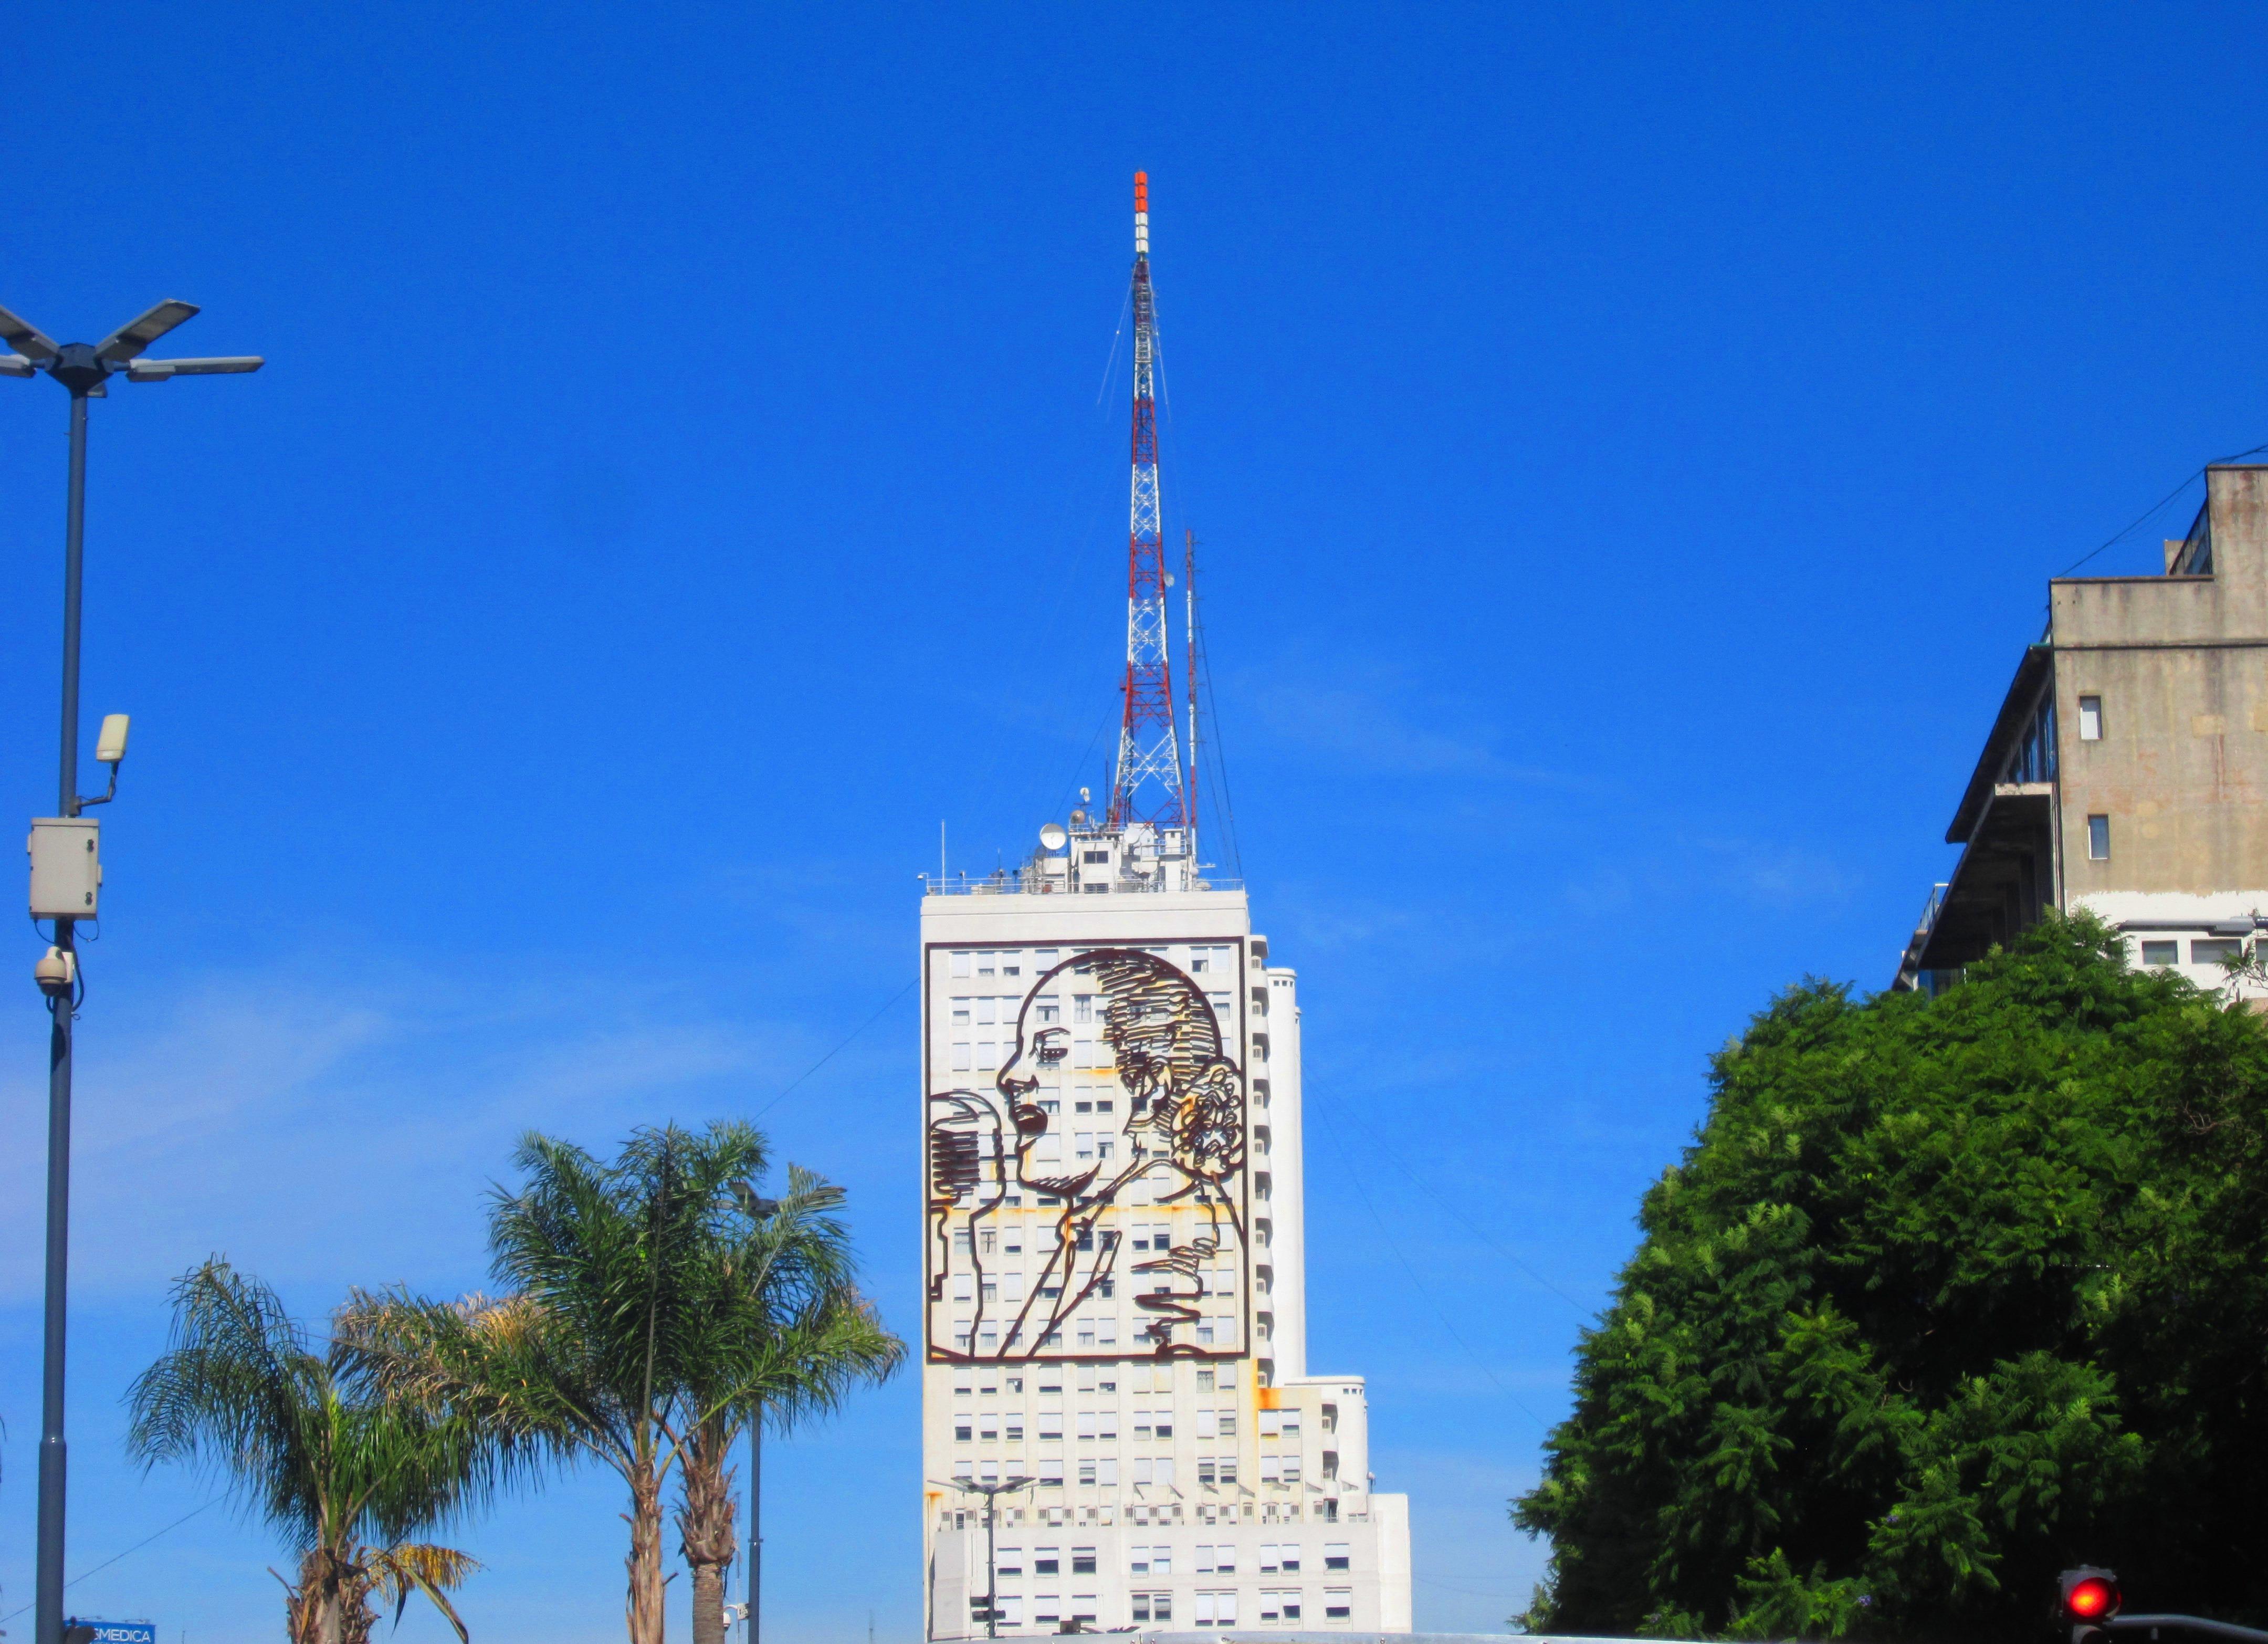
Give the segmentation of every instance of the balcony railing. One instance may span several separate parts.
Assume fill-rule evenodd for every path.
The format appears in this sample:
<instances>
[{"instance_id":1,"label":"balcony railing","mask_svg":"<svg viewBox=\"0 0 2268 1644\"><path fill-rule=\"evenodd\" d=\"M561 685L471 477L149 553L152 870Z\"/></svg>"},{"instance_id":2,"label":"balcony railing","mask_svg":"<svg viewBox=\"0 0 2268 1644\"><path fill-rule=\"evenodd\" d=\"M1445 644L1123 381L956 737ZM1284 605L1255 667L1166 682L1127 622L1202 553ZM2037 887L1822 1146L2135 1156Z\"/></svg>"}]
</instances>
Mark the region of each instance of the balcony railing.
<instances>
[{"instance_id":1,"label":"balcony railing","mask_svg":"<svg viewBox=\"0 0 2268 1644\"><path fill-rule=\"evenodd\" d=\"M1941 911L1949 886L1943 881L1933 885L1926 898L1916 927L1915 935L1926 942Z\"/></svg>"}]
</instances>

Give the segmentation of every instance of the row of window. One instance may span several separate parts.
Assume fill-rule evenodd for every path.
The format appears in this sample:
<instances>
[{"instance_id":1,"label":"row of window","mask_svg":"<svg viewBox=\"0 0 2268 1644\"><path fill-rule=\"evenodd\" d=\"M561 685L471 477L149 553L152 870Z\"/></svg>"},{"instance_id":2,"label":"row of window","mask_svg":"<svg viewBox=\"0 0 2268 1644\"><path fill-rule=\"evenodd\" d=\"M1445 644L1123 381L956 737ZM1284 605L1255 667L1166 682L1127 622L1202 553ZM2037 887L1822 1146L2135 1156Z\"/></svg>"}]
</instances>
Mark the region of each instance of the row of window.
<instances>
[{"instance_id":1,"label":"row of window","mask_svg":"<svg viewBox=\"0 0 2268 1644\"><path fill-rule=\"evenodd\" d=\"M955 1027L1016 1025L1023 997L1009 994L949 996L947 1006L949 1024ZM1031 1001L1031 1021L1041 1026L1058 1025L1063 1020L1063 998L1058 995L1043 995ZM1070 1025L1098 1025L1097 994L1076 993L1070 996ZM1208 991L1204 996L1217 1014L1226 1015L1234 1002L1231 991ZM1264 999L1256 991L1256 1008L1264 1012Z\"/></svg>"},{"instance_id":2,"label":"row of window","mask_svg":"<svg viewBox=\"0 0 2268 1644\"><path fill-rule=\"evenodd\" d=\"M1083 1393L1119 1391L1122 1375L1132 1393L1174 1392L1178 1385L1175 1366L1136 1364L1130 1367L1082 1365L1077 1371L1077 1390ZM1197 1391L1230 1390L1235 1384L1234 1371L1204 1367L1195 1370ZM998 1395L1001 1383L961 1381L952 1389L956 1400L967 1401L975 1391L988 1397ZM1042 1397L1062 1394L1064 1388L1060 1370L1042 1369L1035 1391ZM1011 1373L1003 1379L1008 1394L1020 1396L1025 1390L1025 1376ZM1263 1413L1263 1433L1269 1413L1280 1414L1290 1426L1289 1430L1297 1431L1298 1411ZM1324 1404L1322 1424L1325 1431L1333 1428L1336 1405Z\"/></svg>"},{"instance_id":3,"label":"row of window","mask_svg":"<svg viewBox=\"0 0 2268 1644\"><path fill-rule=\"evenodd\" d=\"M970 1269L952 1272L953 1301L967 1302L977 1300L1021 1302L1026 1274L1012 1271L981 1275ZM1236 1286L1233 1264L1223 1263L1195 1272L1205 1296L1224 1301L1233 1296ZM1179 1287L1171 1275L1142 1272L1138 1270L1130 1279L1133 1296L1177 1294ZM1061 1275L1045 1271L1035 1276L1035 1294L1042 1299L1058 1299L1062 1289ZM1103 1299L1115 1299L1117 1279L1106 1277L1095 1279L1094 1294Z\"/></svg>"},{"instance_id":4,"label":"row of window","mask_svg":"<svg viewBox=\"0 0 2268 1644\"><path fill-rule=\"evenodd\" d=\"M1086 1350L1115 1350L1119 1346L1118 1320L1108 1318L1076 1320L1069 1329L1060 1326L1046 1331L1039 1339L1040 1349L1075 1346ZM955 1322L952 1340L957 1352L996 1353L1005 1340L1011 1344L1028 1338L1020 1325L988 1323L979 1325L965 1320ZM1204 1316L1195 1320L1192 1333L1196 1345L1232 1346L1237 1341L1237 1320L1234 1315ZM1128 1338L1130 1345L1138 1338L1130 1325ZM1263 1322L1257 1332L1263 1338L1269 1333Z\"/></svg>"},{"instance_id":5,"label":"row of window","mask_svg":"<svg viewBox=\"0 0 2268 1644\"><path fill-rule=\"evenodd\" d=\"M1198 1574L1237 1573L1239 1551L1234 1544L1197 1544L1192 1568ZM1174 1574L1171 1544L1129 1546L1129 1574L1136 1575ZM1263 1544L1257 1548L1257 1567L1261 1574L1300 1572L1302 1555L1301 1544ZM1016 1546L1000 1545L994 1553L994 1567L1000 1579L1020 1577L1025 1572L1023 1550ZM1064 1553L1060 1546L1036 1546L1032 1549L1031 1574L1041 1575L1060 1574ZM1069 1551L1071 1574L1094 1574L1098 1568L1098 1548L1091 1546L1071 1546ZM1329 1572L1350 1568L1351 1543L1329 1543L1324 1545L1322 1567Z\"/></svg>"},{"instance_id":6,"label":"row of window","mask_svg":"<svg viewBox=\"0 0 2268 1644\"><path fill-rule=\"evenodd\" d=\"M1062 1487L1068 1482L1094 1486L1140 1485L1172 1486L1175 1484L1176 1464L1174 1457L1138 1457L1129 1460L1123 1478L1117 1456L1080 1458L1068 1464L1057 1455L1009 1465L1010 1477L1026 1478L1043 1487ZM1258 1483L1295 1485L1301 1482L1302 1460L1297 1454L1261 1456ZM1197 1458L1194 1479L1198 1485L1235 1485L1239 1478L1239 1459L1233 1456ZM1000 1462L961 1458L953 1463L953 1477L961 1481L992 1484L1002 1481ZM1336 1476L1336 1456L1326 1456L1322 1476L1327 1480Z\"/></svg>"},{"instance_id":7,"label":"row of window","mask_svg":"<svg viewBox=\"0 0 2268 1644\"><path fill-rule=\"evenodd\" d=\"M1007 1437L1012 1441L1022 1437L1024 1417L1020 1411L1009 1411L1004 1418L989 1410L977 1419L966 1412L956 1412L955 1437L965 1441L974 1434L988 1441L1000 1436L996 1429L1004 1420ZM1107 1410L1075 1413L1075 1435L1082 1441L1117 1439L1118 1412ZM1131 1436L1136 1439L1174 1437L1175 1413L1169 1410L1149 1411L1137 1410L1130 1412ZM1194 1436L1201 1438L1236 1437L1237 1412L1232 1410L1195 1412ZM1037 1439L1062 1438L1064 1416L1058 1411L1041 1410L1033 1420ZM1276 1429L1267 1426L1263 1417L1263 1435L1276 1436ZM1298 1434L1297 1412L1287 1431Z\"/></svg>"},{"instance_id":8,"label":"row of window","mask_svg":"<svg viewBox=\"0 0 2268 1644\"><path fill-rule=\"evenodd\" d=\"M1035 1595L1030 1602L1029 1626L1035 1631L1059 1632L1067 1620L1079 1630L1094 1630L1099 1626L1100 1607L1094 1595L1072 1595L1068 1609L1057 1595ZM1189 1618L1196 1627L1239 1626L1239 1595L1233 1589L1196 1592ZM1301 1591L1297 1589L1270 1589L1258 1591L1256 1618L1259 1624L1291 1626L1307 1619ZM1173 1595L1167 1590L1138 1591L1130 1595L1130 1620L1137 1625L1174 1621ZM1329 1623L1346 1623L1351 1618L1351 1589L1323 1589L1323 1619ZM1020 1596L1002 1594L997 1601L997 1622L1020 1629L1026 1626L1026 1603ZM989 1619L986 1602L981 1596L970 1600L971 1623L981 1625Z\"/></svg>"},{"instance_id":9,"label":"row of window","mask_svg":"<svg viewBox=\"0 0 2268 1644\"><path fill-rule=\"evenodd\" d=\"M2202 966L2216 966L2242 957L2245 944L2239 939L2209 938L2191 940L2189 963ZM2140 944L2141 963L2149 966L2169 966L2181 963L2181 943L2176 940L2145 940Z\"/></svg>"},{"instance_id":10,"label":"row of window","mask_svg":"<svg viewBox=\"0 0 2268 1644\"><path fill-rule=\"evenodd\" d=\"M1034 974L1042 974L1061 962L1064 953L1059 948L950 950L949 969L952 977L1018 977L1024 974L1027 962ZM1189 947L1187 969L1190 975L1219 974L1233 968L1234 950L1232 945L1204 945ZM1145 947L1140 950L1170 960L1174 950L1166 947ZM1071 949L1074 954L1090 951L1086 947ZM1085 974L1088 967L1080 966L1077 973Z\"/></svg>"}]
</instances>

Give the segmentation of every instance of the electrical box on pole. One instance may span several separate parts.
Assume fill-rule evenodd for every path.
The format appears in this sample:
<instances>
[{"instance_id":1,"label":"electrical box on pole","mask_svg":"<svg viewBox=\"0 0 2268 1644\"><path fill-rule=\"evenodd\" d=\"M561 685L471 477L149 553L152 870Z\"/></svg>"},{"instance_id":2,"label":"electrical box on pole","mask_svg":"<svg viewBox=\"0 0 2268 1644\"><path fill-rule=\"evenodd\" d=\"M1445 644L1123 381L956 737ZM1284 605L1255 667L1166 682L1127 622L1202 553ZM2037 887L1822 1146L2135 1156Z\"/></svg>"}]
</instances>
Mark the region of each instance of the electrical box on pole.
<instances>
[{"instance_id":1,"label":"electrical box on pole","mask_svg":"<svg viewBox=\"0 0 2268 1644\"><path fill-rule=\"evenodd\" d=\"M30 913L34 919L55 918L92 919L97 917L102 874L99 860L98 820L83 817L34 817L27 843L30 859Z\"/></svg>"}]
</instances>

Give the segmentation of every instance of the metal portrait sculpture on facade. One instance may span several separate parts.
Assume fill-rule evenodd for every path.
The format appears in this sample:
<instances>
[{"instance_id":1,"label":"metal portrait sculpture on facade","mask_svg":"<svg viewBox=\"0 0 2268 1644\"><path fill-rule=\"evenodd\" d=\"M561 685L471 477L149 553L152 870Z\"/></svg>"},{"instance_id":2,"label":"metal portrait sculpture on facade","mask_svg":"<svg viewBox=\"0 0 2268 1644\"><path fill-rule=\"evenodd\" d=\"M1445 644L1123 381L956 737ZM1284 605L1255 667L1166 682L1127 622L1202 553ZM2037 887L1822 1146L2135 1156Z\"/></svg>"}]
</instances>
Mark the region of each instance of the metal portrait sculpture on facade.
<instances>
[{"instance_id":1,"label":"metal portrait sculpture on facade","mask_svg":"<svg viewBox=\"0 0 2268 1644\"><path fill-rule=\"evenodd\" d=\"M1080 1357L1235 1357L1246 1344L1241 1311L1225 1340L1205 1339L1228 1321L1207 1307L1241 1306L1248 1287L1244 1072L1228 1054L1224 1026L1198 982L1152 951L1110 947L1081 952L1046 970L1026 992L990 1088L954 1087L928 1097L928 1353L934 1358L1009 1361ZM1086 1001L1116 1076L1115 1094L1093 1102L1110 1108L1116 1132L1088 1132L1092 1157L1067 1156L1064 1076L1079 1041L1062 1016L1065 997ZM1065 1331L1082 1325L1091 1335L1108 1316L1109 1342L1066 1345ZM1129 1340L1116 1342L1121 1285L1131 1309Z\"/></svg>"}]
</instances>

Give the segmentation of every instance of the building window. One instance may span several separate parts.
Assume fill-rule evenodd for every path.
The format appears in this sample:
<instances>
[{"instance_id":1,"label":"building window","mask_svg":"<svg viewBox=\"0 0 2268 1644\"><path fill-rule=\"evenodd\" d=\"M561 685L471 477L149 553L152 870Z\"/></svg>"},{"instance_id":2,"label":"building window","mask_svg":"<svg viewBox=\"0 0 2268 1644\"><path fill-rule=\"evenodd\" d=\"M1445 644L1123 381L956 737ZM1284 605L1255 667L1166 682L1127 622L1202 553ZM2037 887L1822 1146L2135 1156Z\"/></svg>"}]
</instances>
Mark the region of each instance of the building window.
<instances>
[{"instance_id":1,"label":"building window","mask_svg":"<svg viewBox=\"0 0 2268 1644\"><path fill-rule=\"evenodd\" d=\"M2080 740L2088 741L2099 741L2102 737L2102 707L2100 696L2081 696L2079 699Z\"/></svg>"},{"instance_id":2,"label":"building window","mask_svg":"<svg viewBox=\"0 0 2268 1644\"><path fill-rule=\"evenodd\" d=\"M1074 1023L1091 1023L1094 1021L1094 1009L1095 996L1088 994L1074 994L1072 1000L1072 1020Z\"/></svg>"},{"instance_id":3,"label":"building window","mask_svg":"<svg viewBox=\"0 0 2268 1644\"><path fill-rule=\"evenodd\" d=\"M972 955L967 950L955 950L950 954L950 975L954 977L968 977L971 973L970 962Z\"/></svg>"},{"instance_id":4,"label":"building window","mask_svg":"<svg viewBox=\"0 0 2268 1644\"><path fill-rule=\"evenodd\" d=\"M2145 940L2140 944L2142 963L2151 966L2165 966L2179 963L2179 943L2176 940Z\"/></svg>"},{"instance_id":5,"label":"building window","mask_svg":"<svg viewBox=\"0 0 2268 1644\"><path fill-rule=\"evenodd\" d=\"M1325 1589L1324 1613L1326 1621L1343 1622L1351 1619L1351 1593L1350 1589Z\"/></svg>"},{"instance_id":6,"label":"building window","mask_svg":"<svg viewBox=\"0 0 2268 1644\"><path fill-rule=\"evenodd\" d=\"M2088 852L2089 859L2095 860L2108 860L2110 855L2110 819L2107 815L2089 815L2087 820Z\"/></svg>"},{"instance_id":7,"label":"building window","mask_svg":"<svg viewBox=\"0 0 2268 1644\"><path fill-rule=\"evenodd\" d=\"M1051 1547L1042 1547L1035 1549L1034 1574L1045 1575L1059 1574L1059 1549Z\"/></svg>"},{"instance_id":8,"label":"building window","mask_svg":"<svg viewBox=\"0 0 2268 1644\"><path fill-rule=\"evenodd\" d=\"M1197 1628L1236 1626L1236 1593L1233 1590L1199 1591L1195 1597L1194 1624Z\"/></svg>"},{"instance_id":9,"label":"building window","mask_svg":"<svg viewBox=\"0 0 2268 1644\"><path fill-rule=\"evenodd\" d=\"M1172 1620L1171 1596L1167 1592L1138 1593L1131 1595L1131 1619L1136 1622L1154 1621L1161 1622Z\"/></svg>"},{"instance_id":10,"label":"building window","mask_svg":"<svg viewBox=\"0 0 2268 1644\"><path fill-rule=\"evenodd\" d=\"M1003 1546L998 1548L996 1556L996 1569L998 1575L1004 1577L1020 1577L1022 1574L1020 1548Z\"/></svg>"},{"instance_id":11,"label":"building window","mask_svg":"<svg viewBox=\"0 0 2268 1644\"><path fill-rule=\"evenodd\" d=\"M2242 956L2242 941L2234 939L2204 939L2193 940L2191 945L2191 963L2199 965L2218 965Z\"/></svg>"},{"instance_id":12,"label":"building window","mask_svg":"<svg viewBox=\"0 0 2268 1644\"><path fill-rule=\"evenodd\" d=\"M1347 1570L1350 1567L1350 1543L1326 1544L1324 1551L1324 1567L1328 1570Z\"/></svg>"},{"instance_id":13,"label":"building window","mask_svg":"<svg viewBox=\"0 0 2268 1644\"><path fill-rule=\"evenodd\" d=\"M1072 1574L1096 1574L1096 1549L1093 1547L1072 1547Z\"/></svg>"}]
</instances>

